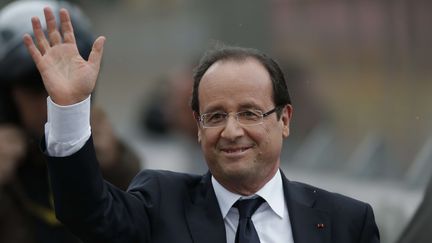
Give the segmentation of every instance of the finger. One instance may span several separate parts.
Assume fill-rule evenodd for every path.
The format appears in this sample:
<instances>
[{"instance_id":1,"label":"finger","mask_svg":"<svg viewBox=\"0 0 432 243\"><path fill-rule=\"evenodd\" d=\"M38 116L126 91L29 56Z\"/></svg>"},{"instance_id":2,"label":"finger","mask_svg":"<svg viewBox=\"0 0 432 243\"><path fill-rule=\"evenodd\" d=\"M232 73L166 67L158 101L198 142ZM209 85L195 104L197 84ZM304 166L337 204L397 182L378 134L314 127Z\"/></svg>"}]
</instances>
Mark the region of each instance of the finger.
<instances>
[{"instance_id":1,"label":"finger","mask_svg":"<svg viewBox=\"0 0 432 243\"><path fill-rule=\"evenodd\" d=\"M37 44L42 55L44 55L46 51L50 48L49 42L48 42L42 29L42 27L40 21L38 17L32 17L31 21L32 23L33 30L37 43Z\"/></svg>"},{"instance_id":2,"label":"finger","mask_svg":"<svg viewBox=\"0 0 432 243\"><path fill-rule=\"evenodd\" d=\"M100 35L95 41L93 45L92 50L89 56L89 60L88 58L89 63L98 67L99 69L103 53L103 49L105 41L105 37L101 36Z\"/></svg>"},{"instance_id":3,"label":"finger","mask_svg":"<svg viewBox=\"0 0 432 243\"><path fill-rule=\"evenodd\" d=\"M44 11L45 18L47 26L48 36L51 43L51 45L56 45L61 43L61 36L58 30L57 30L55 17L51 9L49 8L45 8Z\"/></svg>"},{"instance_id":4,"label":"finger","mask_svg":"<svg viewBox=\"0 0 432 243\"><path fill-rule=\"evenodd\" d=\"M61 27L63 35L64 41L66 43L70 43L74 44L76 42L73 30L73 28L68 11L66 9L62 8L61 10L60 8L60 19Z\"/></svg>"},{"instance_id":5,"label":"finger","mask_svg":"<svg viewBox=\"0 0 432 243\"><path fill-rule=\"evenodd\" d=\"M40 61L42 57L42 55L38 49L35 45L32 38L29 34L25 34L23 38L24 43L32 58L36 64L37 66Z\"/></svg>"}]
</instances>

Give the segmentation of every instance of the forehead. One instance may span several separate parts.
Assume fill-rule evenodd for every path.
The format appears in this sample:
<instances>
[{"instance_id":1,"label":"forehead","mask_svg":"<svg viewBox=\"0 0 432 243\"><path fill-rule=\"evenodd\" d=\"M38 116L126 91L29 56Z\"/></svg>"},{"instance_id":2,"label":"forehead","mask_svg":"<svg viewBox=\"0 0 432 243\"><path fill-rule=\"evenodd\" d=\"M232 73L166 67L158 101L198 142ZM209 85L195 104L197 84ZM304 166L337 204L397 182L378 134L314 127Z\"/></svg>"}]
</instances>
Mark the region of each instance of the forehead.
<instances>
[{"instance_id":1,"label":"forehead","mask_svg":"<svg viewBox=\"0 0 432 243\"><path fill-rule=\"evenodd\" d=\"M273 102L272 82L269 74L265 67L257 60L253 58L247 58L244 60L224 60L216 62L206 71L201 80L199 87L199 92L200 110L205 111L209 109L222 107L223 108L238 108L238 106L255 106L258 108L268 108L265 106L270 106Z\"/></svg>"}]
</instances>

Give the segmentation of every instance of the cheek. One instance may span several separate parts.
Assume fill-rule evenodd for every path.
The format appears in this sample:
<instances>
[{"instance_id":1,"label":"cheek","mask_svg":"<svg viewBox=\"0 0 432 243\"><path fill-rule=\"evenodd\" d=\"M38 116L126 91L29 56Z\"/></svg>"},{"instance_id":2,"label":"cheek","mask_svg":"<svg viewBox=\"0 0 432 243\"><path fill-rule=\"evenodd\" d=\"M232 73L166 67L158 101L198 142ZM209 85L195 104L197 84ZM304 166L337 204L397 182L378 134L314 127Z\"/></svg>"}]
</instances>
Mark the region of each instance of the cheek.
<instances>
[{"instance_id":1,"label":"cheek","mask_svg":"<svg viewBox=\"0 0 432 243\"><path fill-rule=\"evenodd\" d=\"M272 130L267 126L263 126L261 127L257 127L257 128L252 130L248 133L248 137L254 141L257 145L262 146L268 146L271 142L271 134Z\"/></svg>"},{"instance_id":2,"label":"cheek","mask_svg":"<svg viewBox=\"0 0 432 243\"><path fill-rule=\"evenodd\" d=\"M262 130L263 132L255 135L255 136L254 140L258 142L259 140L258 146L259 144L259 154L266 156L274 156L274 154L279 154L282 146L283 139L282 136L282 131L278 128L267 126Z\"/></svg>"},{"instance_id":3,"label":"cheek","mask_svg":"<svg viewBox=\"0 0 432 243\"><path fill-rule=\"evenodd\" d=\"M215 147L218 141L219 136L217 132L211 130L201 131L200 140L201 146L204 152L206 152L210 150Z\"/></svg>"}]
</instances>

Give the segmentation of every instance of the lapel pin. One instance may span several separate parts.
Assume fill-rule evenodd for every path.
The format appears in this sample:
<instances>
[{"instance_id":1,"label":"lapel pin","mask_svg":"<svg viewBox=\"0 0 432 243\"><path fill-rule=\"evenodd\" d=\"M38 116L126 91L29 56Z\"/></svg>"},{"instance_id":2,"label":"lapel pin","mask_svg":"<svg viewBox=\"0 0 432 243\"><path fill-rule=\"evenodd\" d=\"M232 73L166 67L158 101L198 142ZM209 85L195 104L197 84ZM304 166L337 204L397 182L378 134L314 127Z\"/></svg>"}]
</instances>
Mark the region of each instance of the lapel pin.
<instances>
[{"instance_id":1,"label":"lapel pin","mask_svg":"<svg viewBox=\"0 0 432 243\"><path fill-rule=\"evenodd\" d=\"M322 229L326 226L322 223L319 223L315 226L319 229Z\"/></svg>"}]
</instances>

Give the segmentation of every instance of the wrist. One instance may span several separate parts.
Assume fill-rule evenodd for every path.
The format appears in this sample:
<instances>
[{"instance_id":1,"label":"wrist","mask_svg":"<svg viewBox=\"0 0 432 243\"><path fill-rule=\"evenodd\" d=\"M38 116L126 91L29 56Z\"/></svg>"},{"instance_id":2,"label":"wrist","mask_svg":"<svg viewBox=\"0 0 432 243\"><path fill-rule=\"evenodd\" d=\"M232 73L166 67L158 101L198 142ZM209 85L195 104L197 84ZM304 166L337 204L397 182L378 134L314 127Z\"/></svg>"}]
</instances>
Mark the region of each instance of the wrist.
<instances>
[{"instance_id":1,"label":"wrist","mask_svg":"<svg viewBox=\"0 0 432 243\"><path fill-rule=\"evenodd\" d=\"M59 106L67 106L74 105L80 103L88 98L91 95L78 96L80 97L74 96L62 95L58 96L54 95L50 95L52 102Z\"/></svg>"}]
</instances>

